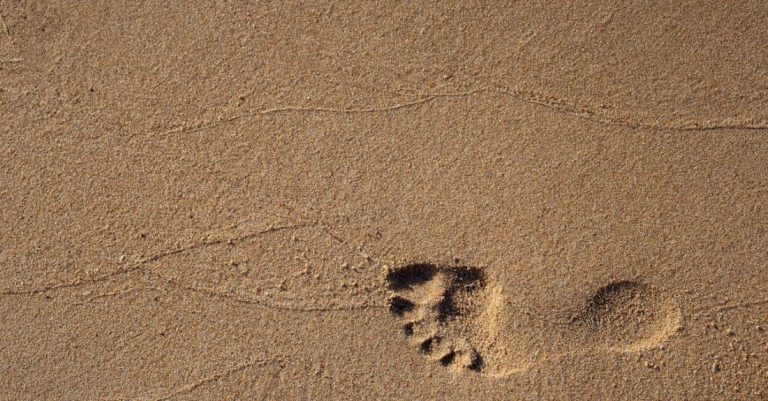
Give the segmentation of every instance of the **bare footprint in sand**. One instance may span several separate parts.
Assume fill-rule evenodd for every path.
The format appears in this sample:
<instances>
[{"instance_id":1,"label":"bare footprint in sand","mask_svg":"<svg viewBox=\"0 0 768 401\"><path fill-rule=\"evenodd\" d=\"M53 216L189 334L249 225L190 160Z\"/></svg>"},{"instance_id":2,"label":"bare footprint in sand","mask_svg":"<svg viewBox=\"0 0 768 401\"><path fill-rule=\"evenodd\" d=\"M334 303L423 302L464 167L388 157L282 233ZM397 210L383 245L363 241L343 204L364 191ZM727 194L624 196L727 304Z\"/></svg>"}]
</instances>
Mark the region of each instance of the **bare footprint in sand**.
<instances>
[{"instance_id":1,"label":"bare footprint in sand","mask_svg":"<svg viewBox=\"0 0 768 401\"><path fill-rule=\"evenodd\" d=\"M405 319L403 331L421 351L446 366L477 371L482 370L484 363L482 357L469 341L473 337L472 322L479 319L487 302L485 291L485 278L482 271L475 268L455 266L449 267L439 267L429 264L412 264L389 272L387 276L388 286L395 294L390 299L390 312Z\"/></svg>"},{"instance_id":2,"label":"bare footprint in sand","mask_svg":"<svg viewBox=\"0 0 768 401\"><path fill-rule=\"evenodd\" d=\"M548 358L584 352L637 352L657 347L674 333L680 323L680 312L676 303L665 294L645 284L635 281L616 281L600 288L572 310L554 312L546 317L533 317L529 311L513 311L505 306L502 288L479 268L455 265L438 265L426 263L414 263L390 270L386 277L388 289L392 292L389 303L391 313L402 319L402 332L415 347L430 358L455 371L481 372L487 375L501 377L526 370L535 363Z\"/></svg>"}]
</instances>

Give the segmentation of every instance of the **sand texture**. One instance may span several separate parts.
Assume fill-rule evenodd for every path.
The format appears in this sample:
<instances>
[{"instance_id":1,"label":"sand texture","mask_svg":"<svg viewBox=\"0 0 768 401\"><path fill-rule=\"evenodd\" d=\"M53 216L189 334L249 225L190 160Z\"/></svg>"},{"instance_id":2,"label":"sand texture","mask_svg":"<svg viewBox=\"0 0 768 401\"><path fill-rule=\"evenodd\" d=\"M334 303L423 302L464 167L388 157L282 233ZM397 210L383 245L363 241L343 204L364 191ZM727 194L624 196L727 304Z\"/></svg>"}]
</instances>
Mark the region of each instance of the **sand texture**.
<instances>
[{"instance_id":1,"label":"sand texture","mask_svg":"<svg viewBox=\"0 0 768 401\"><path fill-rule=\"evenodd\" d=\"M768 2L631 2L461 2L445 3L221 2L1 1L0 12L0 400L768 400Z\"/></svg>"}]
</instances>

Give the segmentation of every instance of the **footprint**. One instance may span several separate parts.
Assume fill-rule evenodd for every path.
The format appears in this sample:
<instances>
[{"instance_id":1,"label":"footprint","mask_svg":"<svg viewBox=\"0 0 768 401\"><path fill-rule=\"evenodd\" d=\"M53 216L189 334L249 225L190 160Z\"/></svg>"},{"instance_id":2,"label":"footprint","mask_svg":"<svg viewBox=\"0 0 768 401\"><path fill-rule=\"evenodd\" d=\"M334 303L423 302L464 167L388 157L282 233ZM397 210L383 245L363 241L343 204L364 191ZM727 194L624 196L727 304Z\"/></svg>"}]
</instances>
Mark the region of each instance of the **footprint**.
<instances>
[{"instance_id":1,"label":"footprint","mask_svg":"<svg viewBox=\"0 0 768 401\"><path fill-rule=\"evenodd\" d=\"M614 282L600 288L589 298L581 311L573 316L571 320L574 331L580 331L591 343L595 343L606 349L616 352L636 352L655 348L672 335L678 328L681 320L680 309L671 298L646 284L636 281L624 280Z\"/></svg>"},{"instance_id":2,"label":"footprint","mask_svg":"<svg viewBox=\"0 0 768 401\"><path fill-rule=\"evenodd\" d=\"M476 322L481 321L488 304L488 289L485 274L478 268L462 266L440 266L424 263L416 263L389 271L386 278L389 289L394 292L390 299L390 312L404 320L402 328L404 335L424 354L437 361L444 366L459 370L481 371L484 367L483 357L471 342L478 333L475 326Z\"/></svg>"},{"instance_id":3,"label":"footprint","mask_svg":"<svg viewBox=\"0 0 768 401\"><path fill-rule=\"evenodd\" d=\"M528 370L533 365L546 359L588 352L611 352L624 353L639 352L657 347L677 331L681 319L679 307L672 299L662 292L642 282L626 280L613 282L598 289L590 296L580 301L575 300L572 310L539 315L505 306L502 288L479 268L455 265L438 265L427 263L414 263L390 270L386 276L388 289L392 292L389 301L390 312L402 321L402 332L415 348L430 358L455 371L480 372L488 376L502 377Z\"/></svg>"}]
</instances>

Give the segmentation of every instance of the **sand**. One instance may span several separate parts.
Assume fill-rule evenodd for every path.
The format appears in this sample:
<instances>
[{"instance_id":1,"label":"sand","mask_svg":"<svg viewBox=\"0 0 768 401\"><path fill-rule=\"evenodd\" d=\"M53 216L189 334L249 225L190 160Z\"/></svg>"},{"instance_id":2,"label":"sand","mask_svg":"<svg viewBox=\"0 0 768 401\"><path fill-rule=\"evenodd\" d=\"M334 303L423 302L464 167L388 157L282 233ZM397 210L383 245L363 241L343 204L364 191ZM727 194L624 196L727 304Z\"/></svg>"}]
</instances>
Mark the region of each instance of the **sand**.
<instances>
[{"instance_id":1,"label":"sand","mask_svg":"<svg viewBox=\"0 0 768 401\"><path fill-rule=\"evenodd\" d=\"M532 3L377 4L204 2L144 3L5 0L0 5L0 397L5 400L755 400L768 399L768 9L767 2L658 4Z\"/></svg>"}]
</instances>

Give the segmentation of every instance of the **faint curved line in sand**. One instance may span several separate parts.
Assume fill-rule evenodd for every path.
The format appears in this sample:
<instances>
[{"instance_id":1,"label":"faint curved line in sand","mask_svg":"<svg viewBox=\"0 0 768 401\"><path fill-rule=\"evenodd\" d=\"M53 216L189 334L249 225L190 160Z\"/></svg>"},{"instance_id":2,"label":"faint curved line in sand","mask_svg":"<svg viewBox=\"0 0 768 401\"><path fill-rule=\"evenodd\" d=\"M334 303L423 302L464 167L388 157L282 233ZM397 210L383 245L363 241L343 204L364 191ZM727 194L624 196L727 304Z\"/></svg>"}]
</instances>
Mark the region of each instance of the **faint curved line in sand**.
<instances>
[{"instance_id":1,"label":"faint curved line in sand","mask_svg":"<svg viewBox=\"0 0 768 401\"><path fill-rule=\"evenodd\" d=\"M219 301L235 303L256 306L268 309L282 310L293 312L326 312L341 311L385 309L386 305L374 302L370 303L351 303L339 305L325 306L303 305L275 301L269 297L248 297L227 293L204 287L196 286L186 286L170 278L157 273L146 270L141 270L146 274L152 275L169 285L182 291L189 292L209 297ZM167 289L154 286L128 288L123 291L115 291L103 294L97 294L81 302L76 302L75 305L84 305L100 299L119 297L142 292L157 292L168 293Z\"/></svg>"},{"instance_id":2,"label":"faint curved line in sand","mask_svg":"<svg viewBox=\"0 0 768 401\"><path fill-rule=\"evenodd\" d=\"M399 110L417 106L440 99L469 97L481 93L502 95L516 98L522 101L547 108L565 114L604 124L624 126L630 128L638 128L656 130L681 131L700 131L734 129L747 130L768 130L768 121L739 121L719 120L688 121L682 120L665 124L658 124L637 120L616 117L587 106L580 106L571 101L530 90L516 89L484 88L478 88L464 92L423 94L420 98L406 102L377 107L349 108L316 107L310 106L296 106L292 105L262 108L245 113L231 116L224 116L217 119L199 123L193 126L182 126L162 131L148 131L130 135L129 140L138 136L153 135L168 135L178 133L187 133L198 132L214 128L221 125L268 114L288 112L309 112L343 114L360 114L386 112Z\"/></svg>"},{"instance_id":3,"label":"faint curved line in sand","mask_svg":"<svg viewBox=\"0 0 768 401\"><path fill-rule=\"evenodd\" d=\"M4 290L0 296L14 296L31 295L89 285L104 281L117 276L140 272L154 276L163 282L185 291L192 292L214 298L223 301L260 306L265 308L297 312L321 312L378 309L387 308L384 304L374 302L368 303L346 303L321 306L306 304L297 304L276 301L267 297L244 297L198 286L190 286L182 284L172 278L146 268L149 264L160 261L168 257L186 253L201 248L222 244L230 241L239 242L264 235L286 230L299 229L309 227L321 227L326 234L338 240L344 242L340 238L320 223L314 223L301 223L276 226L242 235L235 238L227 239L222 238L193 244L188 246L159 253L131 265L97 277L85 279L79 279L66 283L55 285L32 288ZM164 290L154 287L143 287L103 294L98 294L84 302L90 302L96 299L129 294L135 292Z\"/></svg>"},{"instance_id":4,"label":"faint curved line in sand","mask_svg":"<svg viewBox=\"0 0 768 401\"><path fill-rule=\"evenodd\" d=\"M167 394L152 399L152 401L166 401L183 394L195 391L196 389L209 383L216 382L233 374L255 367L260 367L272 362L280 361L280 359L274 359L264 358L244 363L220 373L214 373L197 381L181 386Z\"/></svg>"},{"instance_id":5,"label":"faint curved line in sand","mask_svg":"<svg viewBox=\"0 0 768 401\"><path fill-rule=\"evenodd\" d=\"M301 305L275 301L267 297L239 296L235 294L231 294L204 287L184 285L169 277L163 275L159 273L146 271L148 273L181 290L207 296L221 301L249 305L254 305L270 309L281 310L295 312L321 312L344 311L358 310L385 309L386 305L373 302L369 304L363 303L351 303L327 306Z\"/></svg>"},{"instance_id":6,"label":"faint curved line in sand","mask_svg":"<svg viewBox=\"0 0 768 401\"><path fill-rule=\"evenodd\" d=\"M758 299L756 300L739 302L737 303L724 303L716 304L697 309L693 312L692 316L697 318L702 316L706 316L718 313L724 313L740 309L744 309L768 304L768 299Z\"/></svg>"},{"instance_id":7,"label":"faint curved line in sand","mask_svg":"<svg viewBox=\"0 0 768 401\"><path fill-rule=\"evenodd\" d=\"M174 255L181 254L200 248L225 243L228 239L218 239L214 240L196 243L183 247L162 252L141 260L129 266L119 268L112 272L89 278L79 278L70 282L47 286L31 288L5 289L0 293L0 296L11 296L32 295L51 291L88 285L104 281L117 276L131 273L137 271L145 271L144 266L150 263L155 262ZM243 235L239 237L231 239L233 241L240 241L275 232L312 226L314 223L302 223L279 226L276 226Z\"/></svg>"}]
</instances>

